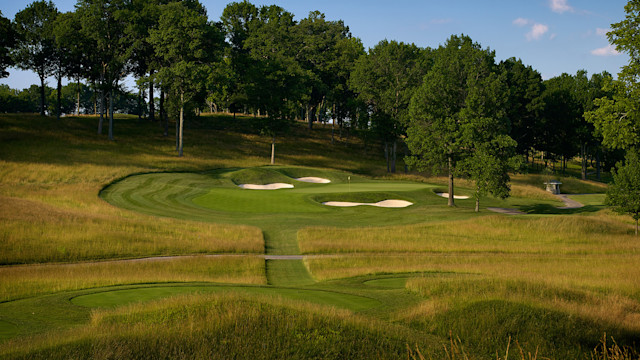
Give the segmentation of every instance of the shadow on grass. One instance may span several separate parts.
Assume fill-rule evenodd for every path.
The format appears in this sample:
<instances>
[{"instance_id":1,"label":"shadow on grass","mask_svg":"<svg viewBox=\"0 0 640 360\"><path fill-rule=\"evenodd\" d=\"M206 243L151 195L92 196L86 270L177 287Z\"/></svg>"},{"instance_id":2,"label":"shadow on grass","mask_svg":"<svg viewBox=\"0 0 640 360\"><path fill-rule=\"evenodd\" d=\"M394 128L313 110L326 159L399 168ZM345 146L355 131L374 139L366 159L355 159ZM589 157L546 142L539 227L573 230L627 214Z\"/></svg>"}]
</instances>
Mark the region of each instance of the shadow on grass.
<instances>
[{"instance_id":1,"label":"shadow on grass","mask_svg":"<svg viewBox=\"0 0 640 360\"><path fill-rule=\"evenodd\" d=\"M595 213L606 208L602 205L587 205L583 207L579 208L569 209L561 209L548 204L535 204L533 205L525 205L520 207L519 209L524 212L528 214L548 214L565 215L582 214L591 213Z\"/></svg>"}]
</instances>

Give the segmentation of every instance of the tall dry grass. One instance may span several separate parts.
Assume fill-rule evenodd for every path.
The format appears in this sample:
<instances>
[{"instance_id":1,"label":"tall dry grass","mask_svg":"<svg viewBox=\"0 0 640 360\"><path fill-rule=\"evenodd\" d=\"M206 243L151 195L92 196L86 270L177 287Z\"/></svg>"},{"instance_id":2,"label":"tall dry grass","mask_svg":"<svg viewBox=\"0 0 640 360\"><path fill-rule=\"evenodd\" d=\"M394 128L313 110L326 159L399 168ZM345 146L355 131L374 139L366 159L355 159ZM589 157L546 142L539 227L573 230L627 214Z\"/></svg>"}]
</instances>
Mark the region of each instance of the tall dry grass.
<instances>
[{"instance_id":1,"label":"tall dry grass","mask_svg":"<svg viewBox=\"0 0 640 360\"><path fill-rule=\"evenodd\" d=\"M407 289L418 294L426 300L415 306L401 311L397 316L400 320L412 322L419 321L423 322L453 307L463 306L474 302L499 299L554 310L591 320L619 329L640 332L640 302L632 296L624 296L616 293L604 292L550 284L543 282L534 282L525 278L517 280L477 275L458 275L445 277L417 277L409 279L406 284Z\"/></svg>"},{"instance_id":2,"label":"tall dry grass","mask_svg":"<svg viewBox=\"0 0 640 360\"><path fill-rule=\"evenodd\" d=\"M634 236L631 227L620 223L614 219L597 216L570 216L515 218L495 215L466 220L371 228L350 228L312 227L301 229L298 234L298 240L301 251L306 254L339 253L357 253L422 252L441 253L456 252L463 253L486 252L498 253L563 254L607 254L634 253L640 251L640 244Z\"/></svg>"},{"instance_id":3,"label":"tall dry grass","mask_svg":"<svg viewBox=\"0 0 640 360\"><path fill-rule=\"evenodd\" d=\"M147 259L90 263L27 265L0 267L0 301L5 301L49 293L97 287L127 284L164 282L213 282L251 284L266 284L265 261L261 256L223 256L219 257L201 256L190 256L181 258Z\"/></svg>"},{"instance_id":4,"label":"tall dry grass","mask_svg":"<svg viewBox=\"0 0 640 360\"><path fill-rule=\"evenodd\" d=\"M305 258L305 262L314 277L319 280L325 280L377 274L423 272L449 272L479 274L504 279L533 281L555 286L582 289L599 289L628 296L638 296L640 292L640 285L637 280L640 276L640 269L637 265L640 260L640 254L596 255L583 254L567 255L538 254L470 253L461 253L457 254L444 253L440 254L396 254L392 255L378 254L331 257Z\"/></svg>"},{"instance_id":5,"label":"tall dry grass","mask_svg":"<svg viewBox=\"0 0 640 360\"><path fill-rule=\"evenodd\" d=\"M261 253L265 249L261 230L256 227L202 223L161 218L116 211L112 209L102 212L96 212L65 206L56 206L45 204L39 201L8 197L0 195L0 264L59 262L130 257L207 253Z\"/></svg>"}]
</instances>

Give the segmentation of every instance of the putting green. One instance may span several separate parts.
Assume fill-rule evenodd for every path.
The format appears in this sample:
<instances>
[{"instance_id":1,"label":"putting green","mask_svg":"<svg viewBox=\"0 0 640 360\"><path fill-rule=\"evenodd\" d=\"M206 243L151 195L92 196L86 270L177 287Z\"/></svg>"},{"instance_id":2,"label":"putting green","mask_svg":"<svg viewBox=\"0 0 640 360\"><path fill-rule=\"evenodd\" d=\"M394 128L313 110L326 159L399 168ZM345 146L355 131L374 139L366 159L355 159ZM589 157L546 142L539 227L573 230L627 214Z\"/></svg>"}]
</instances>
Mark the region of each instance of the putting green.
<instances>
[{"instance_id":1,"label":"putting green","mask_svg":"<svg viewBox=\"0 0 640 360\"><path fill-rule=\"evenodd\" d=\"M378 300L366 297L331 291L267 287L198 285L200 286L169 286L147 287L99 292L72 298L71 302L75 305L92 308L99 307L114 307L136 302L141 302L165 298L178 295L189 294L198 294L233 291L251 294L272 295L297 300L302 300L324 305L328 305L355 311L367 310L381 305Z\"/></svg>"},{"instance_id":2,"label":"putting green","mask_svg":"<svg viewBox=\"0 0 640 360\"><path fill-rule=\"evenodd\" d=\"M293 172L298 173L304 172L304 168L273 168L228 169L205 173L160 173L136 175L128 177L105 188L101 193L102 198L115 205L149 214L205 221L242 223L261 226L265 220L265 216L283 214L296 215L298 219L308 219L307 213L316 219L311 224L323 225L338 222L346 215L358 214L369 220L387 219L389 212L402 212L406 209L371 208L367 209L338 209L322 205L323 201L350 201L375 202L391 198L410 201L415 204L426 204L420 199L426 195L436 196L431 190L435 185L412 182L390 181L374 181L348 174L332 171L324 171L320 174L332 181L328 184L309 183L298 181L286 174ZM289 183L296 187L289 189L267 190L250 190L238 188L238 184L253 183L270 183L274 181ZM317 175L319 170L310 168L309 175ZM308 221L297 221L304 224Z\"/></svg>"}]
</instances>

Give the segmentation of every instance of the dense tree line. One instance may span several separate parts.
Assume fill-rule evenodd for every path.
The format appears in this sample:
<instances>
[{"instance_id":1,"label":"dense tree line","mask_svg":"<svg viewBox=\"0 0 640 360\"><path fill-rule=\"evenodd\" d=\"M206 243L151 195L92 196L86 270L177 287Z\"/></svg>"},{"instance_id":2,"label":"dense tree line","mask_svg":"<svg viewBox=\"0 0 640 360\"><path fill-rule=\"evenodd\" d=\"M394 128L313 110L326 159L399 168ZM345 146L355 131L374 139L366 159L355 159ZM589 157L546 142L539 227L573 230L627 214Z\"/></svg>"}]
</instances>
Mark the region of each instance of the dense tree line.
<instances>
[{"instance_id":1,"label":"dense tree line","mask_svg":"<svg viewBox=\"0 0 640 360\"><path fill-rule=\"evenodd\" d=\"M415 168L475 179L479 196L488 192L500 197L508 194L508 177L498 175L518 167L518 160L559 163L563 171L567 160L579 155L583 162L582 177L586 177L587 159L606 160L610 153L599 144L603 132L582 116L594 109L594 99L608 99L615 96L609 73L588 75L583 70L544 81L538 72L515 57L496 63L494 53L466 36L453 36L436 50L385 39L367 51L342 20L329 20L317 10L297 22L293 14L276 5L258 7L247 1L228 3L219 21L209 21L205 8L196 0L184 1L158 0L79 0L73 12L60 13L50 1L40 0L17 13L12 23L0 15L0 76L6 76L9 65L33 71L40 77L39 105L34 107L34 89L19 91L2 88L2 111L38 111L42 114L99 113L98 133L103 133L103 120L107 118L109 139L114 137L113 112L132 112L161 123L166 136L170 117L176 121L176 150L182 155L184 122L201 109L260 115L261 131L272 139L272 163L277 136L288 128L294 119L305 120L311 131L315 123L331 121L332 127L359 133L367 145L382 144L388 172L395 172L398 154ZM137 78L138 95L123 92L122 80L130 74ZM44 85L47 77L55 77L58 86L53 91ZM62 77L70 79L69 86L61 86ZM75 88L75 106L70 102Z\"/></svg>"}]
</instances>

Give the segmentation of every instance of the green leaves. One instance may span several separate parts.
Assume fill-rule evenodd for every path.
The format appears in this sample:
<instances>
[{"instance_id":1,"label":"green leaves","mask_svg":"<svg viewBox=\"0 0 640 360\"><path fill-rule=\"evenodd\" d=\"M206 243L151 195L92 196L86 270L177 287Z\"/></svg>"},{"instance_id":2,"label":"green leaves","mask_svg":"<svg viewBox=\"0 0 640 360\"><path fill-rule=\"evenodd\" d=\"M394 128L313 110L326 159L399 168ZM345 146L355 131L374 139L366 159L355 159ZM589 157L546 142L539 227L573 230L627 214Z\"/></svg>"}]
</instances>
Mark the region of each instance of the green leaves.
<instances>
[{"instance_id":1,"label":"green leaves","mask_svg":"<svg viewBox=\"0 0 640 360\"><path fill-rule=\"evenodd\" d=\"M156 56L163 60L164 66L160 68L156 76L162 84L178 93L184 93L186 103L193 96L194 92L204 87L210 68L209 64L216 60L216 55L220 55L222 35L217 28L209 23L205 15L198 11L190 8L182 2L176 2L160 6L160 14L157 28L150 30L149 42L153 45Z\"/></svg>"},{"instance_id":2,"label":"green leaves","mask_svg":"<svg viewBox=\"0 0 640 360\"><path fill-rule=\"evenodd\" d=\"M623 214L629 214L636 220L640 219L640 158L637 148L627 152L624 164L619 163L616 170L612 173L614 181L609 187L605 201L607 205L612 206L614 211Z\"/></svg>"},{"instance_id":3,"label":"green leaves","mask_svg":"<svg viewBox=\"0 0 640 360\"><path fill-rule=\"evenodd\" d=\"M422 84L411 99L410 116L406 142L413 155L406 160L411 166L423 171L429 170L437 174L445 171L451 175L455 174L469 177L476 182L478 196L490 193L503 198L509 194L508 176L516 142L508 136L510 125L505 113L508 95L505 84L506 74L497 72L492 51L483 49L466 36L452 36L447 43L435 52L435 61L432 68L425 76Z\"/></svg>"},{"instance_id":4,"label":"green leaves","mask_svg":"<svg viewBox=\"0 0 640 360\"><path fill-rule=\"evenodd\" d=\"M409 104L416 88L420 85L422 78L428 69L427 62L429 51L421 49L413 44L407 44L400 42L383 40L370 50L368 55L362 55L356 63L349 82L350 87L357 93L359 98L370 106L374 114L373 119L373 126L384 141L392 141L404 133L409 119Z\"/></svg>"},{"instance_id":5,"label":"green leaves","mask_svg":"<svg viewBox=\"0 0 640 360\"><path fill-rule=\"evenodd\" d=\"M636 85L629 84L609 78L604 81L604 88L614 93L611 98L604 97L594 100L594 105L595 109L584 114L586 120L594 124L596 131L603 137L603 145L613 149L627 149L637 145L639 140L640 130L640 110L636 101L631 99L637 99L640 94Z\"/></svg>"},{"instance_id":6,"label":"green leaves","mask_svg":"<svg viewBox=\"0 0 640 360\"><path fill-rule=\"evenodd\" d=\"M11 56L10 50L16 46L17 35L9 19L5 18L0 10L0 78L6 77L10 74L6 70L7 67L14 65L14 62Z\"/></svg>"}]
</instances>

